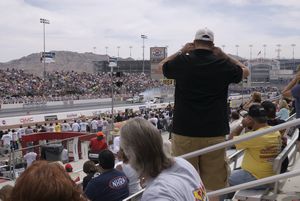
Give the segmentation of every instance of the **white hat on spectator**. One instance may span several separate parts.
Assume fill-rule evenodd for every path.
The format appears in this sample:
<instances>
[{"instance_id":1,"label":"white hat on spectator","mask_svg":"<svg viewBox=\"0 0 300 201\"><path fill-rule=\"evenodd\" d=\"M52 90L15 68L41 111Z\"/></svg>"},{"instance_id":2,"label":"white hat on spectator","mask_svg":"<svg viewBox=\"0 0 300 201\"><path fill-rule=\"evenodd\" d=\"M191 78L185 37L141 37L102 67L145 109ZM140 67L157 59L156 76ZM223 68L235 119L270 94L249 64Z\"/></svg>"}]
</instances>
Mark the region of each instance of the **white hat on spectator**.
<instances>
[{"instance_id":1,"label":"white hat on spectator","mask_svg":"<svg viewBox=\"0 0 300 201\"><path fill-rule=\"evenodd\" d=\"M214 33L210 30L206 28L202 29L200 29L196 32L195 39L196 40L209 41L213 42L214 40Z\"/></svg>"}]
</instances>

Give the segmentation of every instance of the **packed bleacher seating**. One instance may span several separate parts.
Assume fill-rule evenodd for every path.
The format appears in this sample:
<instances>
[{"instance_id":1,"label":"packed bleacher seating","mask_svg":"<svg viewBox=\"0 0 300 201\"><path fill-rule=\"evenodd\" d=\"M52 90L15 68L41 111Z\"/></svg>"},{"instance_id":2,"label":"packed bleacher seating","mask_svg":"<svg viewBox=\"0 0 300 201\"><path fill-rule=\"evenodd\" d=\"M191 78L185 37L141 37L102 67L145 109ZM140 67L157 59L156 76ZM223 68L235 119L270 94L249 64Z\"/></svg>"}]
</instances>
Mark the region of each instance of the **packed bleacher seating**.
<instances>
[{"instance_id":1,"label":"packed bleacher seating","mask_svg":"<svg viewBox=\"0 0 300 201\"><path fill-rule=\"evenodd\" d=\"M6 95L0 97L0 104L29 103L51 101L72 100L98 98L106 98L111 96L111 78L110 73L98 73L92 74L84 73L80 73L72 71L64 71L48 72L45 80L41 77L32 74L26 73L23 70L13 69L0 70L0 93ZM115 94L124 97L129 97L143 92L147 89L154 88L162 86L161 81L153 80L147 75L138 73L124 73L119 77L115 74L113 80L116 83ZM121 86L118 84L122 82Z\"/></svg>"}]
</instances>

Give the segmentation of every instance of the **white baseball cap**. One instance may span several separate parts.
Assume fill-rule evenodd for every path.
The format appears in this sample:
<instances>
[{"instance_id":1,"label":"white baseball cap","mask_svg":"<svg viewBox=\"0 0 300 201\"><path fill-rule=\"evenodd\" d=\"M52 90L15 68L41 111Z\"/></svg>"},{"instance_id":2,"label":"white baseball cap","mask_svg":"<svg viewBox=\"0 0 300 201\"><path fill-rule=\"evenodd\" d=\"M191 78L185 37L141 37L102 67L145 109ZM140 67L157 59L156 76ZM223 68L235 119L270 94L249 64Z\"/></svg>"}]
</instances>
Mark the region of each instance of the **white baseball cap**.
<instances>
[{"instance_id":1,"label":"white baseball cap","mask_svg":"<svg viewBox=\"0 0 300 201\"><path fill-rule=\"evenodd\" d=\"M206 28L202 29L200 29L196 32L195 39L196 40L210 41L213 42L214 40L214 33L210 30Z\"/></svg>"}]
</instances>

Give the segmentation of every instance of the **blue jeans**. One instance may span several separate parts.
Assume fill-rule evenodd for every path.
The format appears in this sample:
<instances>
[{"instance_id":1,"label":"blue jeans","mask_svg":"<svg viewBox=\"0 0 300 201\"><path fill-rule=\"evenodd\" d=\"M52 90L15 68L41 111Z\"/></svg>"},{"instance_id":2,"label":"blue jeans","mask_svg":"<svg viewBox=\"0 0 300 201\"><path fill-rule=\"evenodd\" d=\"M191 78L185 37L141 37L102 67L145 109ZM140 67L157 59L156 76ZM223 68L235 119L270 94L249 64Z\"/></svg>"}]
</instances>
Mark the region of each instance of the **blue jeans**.
<instances>
[{"instance_id":1,"label":"blue jeans","mask_svg":"<svg viewBox=\"0 0 300 201\"><path fill-rule=\"evenodd\" d=\"M245 170L241 169L236 169L238 170L233 170L229 178L229 185L231 186L240 185L238 184L248 183L248 182L257 180L252 174ZM234 196L235 192L231 192L233 193L226 194L221 196L220 199L221 200L230 199ZM257 186L250 189L258 190L265 189L271 186L268 184L264 184L266 185Z\"/></svg>"},{"instance_id":2,"label":"blue jeans","mask_svg":"<svg viewBox=\"0 0 300 201\"><path fill-rule=\"evenodd\" d=\"M257 180L252 174L247 171L242 169L238 169L233 171L232 172L229 178L229 185L232 186L233 186L245 183L252 181ZM264 189L269 187L271 185L266 184L265 185L257 186L250 189L259 190Z\"/></svg>"}]
</instances>

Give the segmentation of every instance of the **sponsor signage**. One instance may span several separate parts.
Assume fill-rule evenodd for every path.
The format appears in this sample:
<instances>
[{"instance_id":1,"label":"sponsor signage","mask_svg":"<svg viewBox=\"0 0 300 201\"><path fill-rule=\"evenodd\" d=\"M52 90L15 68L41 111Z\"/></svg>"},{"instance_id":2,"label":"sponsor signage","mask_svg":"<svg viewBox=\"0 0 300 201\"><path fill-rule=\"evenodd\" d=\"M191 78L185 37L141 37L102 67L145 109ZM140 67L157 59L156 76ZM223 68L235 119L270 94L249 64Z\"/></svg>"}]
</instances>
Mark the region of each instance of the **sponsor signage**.
<instances>
[{"instance_id":1,"label":"sponsor signage","mask_svg":"<svg viewBox=\"0 0 300 201\"><path fill-rule=\"evenodd\" d=\"M46 107L47 103L45 102L38 102L34 103L25 103L23 104L23 108L39 108Z\"/></svg>"},{"instance_id":2,"label":"sponsor signage","mask_svg":"<svg viewBox=\"0 0 300 201\"><path fill-rule=\"evenodd\" d=\"M41 53L41 57L40 59L42 63L45 61L45 63L51 63L55 62L55 53L53 52L43 52Z\"/></svg>"},{"instance_id":3,"label":"sponsor signage","mask_svg":"<svg viewBox=\"0 0 300 201\"><path fill-rule=\"evenodd\" d=\"M162 83L165 85L174 85L174 79L161 79Z\"/></svg>"},{"instance_id":4,"label":"sponsor signage","mask_svg":"<svg viewBox=\"0 0 300 201\"><path fill-rule=\"evenodd\" d=\"M75 118L79 115L76 113L71 113L66 115L68 119L69 118Z\"/></svg>"},{"instance_id":5,"label":"sponsor signage","mask_svg":"<svg viewBox=\"0 0 300 201\"><path fill-rule=\"evenodd\" d=\"M150 58L151 62L159 62L164 59L167 55L167 48L165 47L151 47L150 50Z\"/></svg>"},{"instance_id":6,"label":"sponsor signage","mask_svg":"<svg viewBox=\"0 0 300 201\"><path fill-rule=\"evenodd\" d=\"M58 120L58 119L57 115L49 115L44 117L45 121L54 121Z\"/></svg>"},{"instance_id":7,"label":"sponsor signage","mask_svg":"<svg viewBox=\"0 0 300 201\"><path fill-rule=\"evenodd\" d=\"M23 124L30 123L34 121L33 117L23 117L21 118L20 118L19 122Z\"/></svg>"},{"instance_id":8,"label":"sponsor signage","mask_svg":"<svg viewBox=\"0 0 300 201\"><path fill-rule=\"evenodd\" d=\"M117 67L117 63L118 59L115 57L109 57L109 61L108 61L109 63L109 67Z\"/></svg>"}]
</instances>

